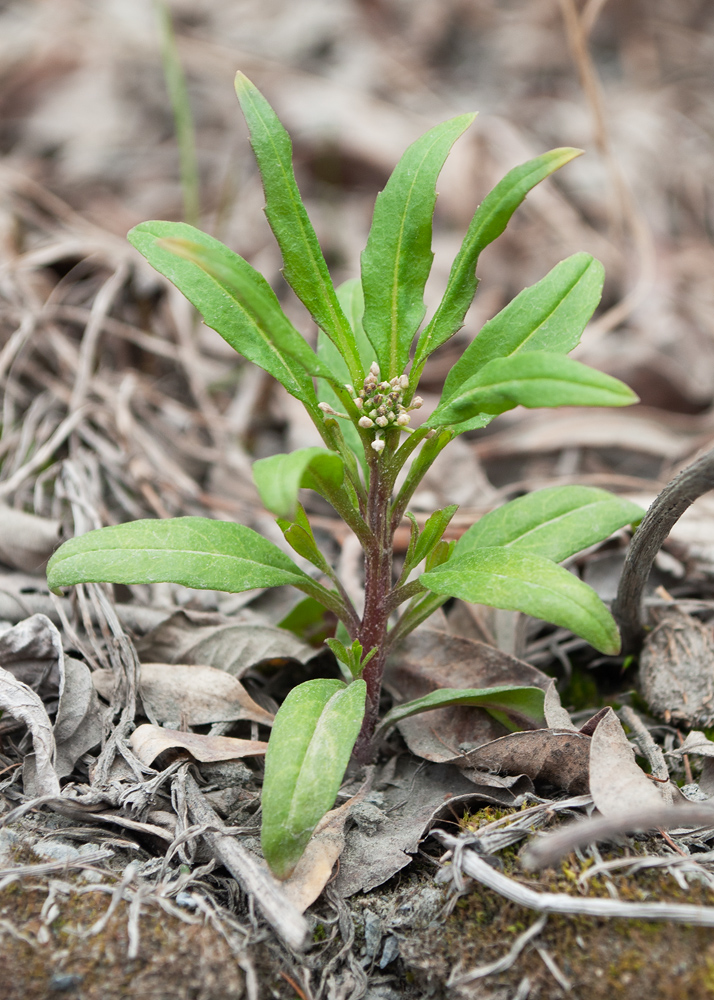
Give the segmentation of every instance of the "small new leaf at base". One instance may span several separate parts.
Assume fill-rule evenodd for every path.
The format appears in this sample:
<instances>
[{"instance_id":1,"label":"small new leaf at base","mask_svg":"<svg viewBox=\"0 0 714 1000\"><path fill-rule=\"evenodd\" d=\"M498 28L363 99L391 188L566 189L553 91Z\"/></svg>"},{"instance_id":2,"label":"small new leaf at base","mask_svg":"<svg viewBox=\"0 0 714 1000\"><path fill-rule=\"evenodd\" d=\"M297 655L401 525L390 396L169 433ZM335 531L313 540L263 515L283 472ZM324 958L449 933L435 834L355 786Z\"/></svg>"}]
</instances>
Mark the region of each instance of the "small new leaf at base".
<instances>
[{"instance_id":1,"label":"small new leaf at base","mask_svg":"<svg viewBox=\"0 0 714 1000\"><path fill-rule=\"evenodd\" d=\"M366 686L363 680L356 680L348 686L335 679L318 679L303 683L292 689L276 715L266 755L262 803L263 816L261 838L264 856L273 873L282 880L288 877L302 854L317 823L333 806L363 720L366 697Z\"/></svg>"},{"instance_id":2,"label":"small new leaf at base","mask_svg":"<svg viewBox=\"0 0 714 1000\"><path fill-rule=\"evenodd\" d=\"M383 733L402 720L416 714L434 709L458 705L468 705L482 708L496 715L500 719L507 718L509 727L514 731L529 728L539 728L545 724L544 706L544 691L538 687L506 685L479 689L460 689L442 688L418 699L398 705L391 709L383 719L378 729L378 733Z\"/></svg>"},{"instance_id":3,"label":"small new leaf at base","mask_svg":"<svg viewBox=\"0 0 714 1000\"><path fill-rule=\"evenodd\" d=\"M486 547L453 559L436 569L421 575L420 582L432 592L509 610L517 610L571 630L602 652L613 655L621 649L619 635L613 618L594 590L563 568L543 557L526 554L512 548Z\"/></svg>"}]
</instances>

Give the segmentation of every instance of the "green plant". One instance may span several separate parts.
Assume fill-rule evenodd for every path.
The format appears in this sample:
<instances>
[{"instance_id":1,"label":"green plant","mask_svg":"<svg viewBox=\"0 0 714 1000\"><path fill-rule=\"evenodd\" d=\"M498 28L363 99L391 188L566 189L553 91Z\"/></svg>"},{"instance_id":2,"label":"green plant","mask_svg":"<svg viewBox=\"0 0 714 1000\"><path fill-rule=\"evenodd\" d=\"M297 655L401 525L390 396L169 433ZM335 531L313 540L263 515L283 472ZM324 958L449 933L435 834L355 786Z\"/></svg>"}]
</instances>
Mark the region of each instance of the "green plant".
<instances>
[{"instance_id":1,"label":"green plant","mask_svg":"<svg viewBox=\"0 0 714 1000\"><path fill-rule=\"evenodd\" d=\"M194 517L141 521L97 530L68 541L54 554L47 571L51 588L97 580L128 584L168 581L231 592L290 583L335 614L341 623L337 638L328 640L346 680L313 680L294 688L277 715L267 757L264 793L263 847L272 869L282 877L290 873L320 816L332 806L352 750L361 762L373 755L383 671L389 650L451 596L524 612L568 628L605 653L616 653L620 643L614 620L595 592L557 563L643 516L641 509L602 490L561 486L525 496L485 516L454 543L442 537L457 507L435 511L421 530L407 506L422 477L449 442L516 406L625 406L637 399L623 383L568 358L600 298L603 267L588 254L578 253L560 263L488 322L449 372L437 409L414 430L410 414L422 404L415 392L427 358L459 330L477 287L475 270L481 250L499 236L530 189L580 153L577 149L555 149L510 171L478 208L455 260L439 308L419 333L425 313L423 293L432 262L431 239L436 179L451 146L475 117L463 114L432 129L407 150L377 200L359 279L335 289L294 179L290 138L267 101L241 73L235 83L265 188L267 217L283 253L284 275L320 329L315 351L289 321L268 283L246 261L213 238L183 223L147 222L130 231L129 241L185 294L212 327L241 354L270 373L305 407L325 444L254 462L254 478L264 505L274 513L289 545L318 571L310 576L280 549L244 525ZM360 616L317 544L298 495L301 488L312 489L328 500L359 539L364 550L365 605ZM514 727L542 722L543 692L532 687L484 691L440 691L389 713L382 728L415 711L456 703L480 704ZM405 516L411 521L411 541L398 579L393 575L393 535Z\"/></svg>"}]
</instances>

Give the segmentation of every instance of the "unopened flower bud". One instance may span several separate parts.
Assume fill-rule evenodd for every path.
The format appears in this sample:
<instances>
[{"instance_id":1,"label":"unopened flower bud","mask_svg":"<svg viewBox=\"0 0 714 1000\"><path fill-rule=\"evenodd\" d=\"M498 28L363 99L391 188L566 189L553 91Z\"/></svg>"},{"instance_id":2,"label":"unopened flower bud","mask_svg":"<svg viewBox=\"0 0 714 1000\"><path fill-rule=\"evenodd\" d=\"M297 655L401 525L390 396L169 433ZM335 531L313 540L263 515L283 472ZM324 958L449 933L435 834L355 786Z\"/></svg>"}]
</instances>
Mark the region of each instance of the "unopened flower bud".
<instances>
[{"instance_id":1,"label":"unopened flower bud","mask_svg":"<svg viewBox=\"0 0 714 1000\"><path fill-rule=\"evenodd\" d=\"M385 442L380 439L372 441L371 445L372 449L380 455L383 451L385 446Z\"/></svg>"},{"instance_id":2,"label":"unopened flower bud","mask_svg":"<svg viewBox=\"0 0 714 1000\"><path fill-rule=\"evenodd\" d=\"M410 417L408 413L403 413L398 416L396 420L397 425L402 427L407 426L410 422Z\"/></svg>"},{"instance_id":3,"label":"unopened flower bud","mask_svg":"<svg viewBox=\"0 0 714 1000\"><path fill-rule=\"evenodd\" d=\"M393 422L395 419L395 414L393 411L389 411L386 415L389 422Z\"/></svg>"},{"instance_id":4,"label":"unopened flower bud","mask_svg":"<svg viewBox=\"0 0 714 1000\"><path fill-rule=\"evenodd\" d=\"M375 422L378 426L383 428L387 426L389 422L386 416L381 415L376 418Z\"/></svg>"},{"instance_id":5,"label":"unopened flower bud","mask_svg":"<svg viewBox=\"0 0 714 1000\"><path fill-rule=\"evenodd\" d=\"M354 386L351 386L353 385L346 383L348 384L344 384L344 388L347 390L351 397L355 395L355 391Z\"/></svg>"},{"instance_id":6,"label":"unopened flower bud","mask_svg":"<svg viewBox=\"0 0 714 1000\"><path fill-rule=\"evenodd\" d=\"M379 388L385 392L389 391L391 387L390 383L386 381L383 381L379 383Z\"/></svg>"},{"instance_id":7,"label":"unopened flower bud","mask_svg":"<svg viewBox=\"0 0 714 1000\"><path fill-rule=\"evenodd\" d=\"M364 416L359 419L358 423L360 427L367 429L374 427L374 422L368 416Z\"/></svg>"},{"instance_id":8,"label":"unopened flower bud","mask_svg":"<svg viewBox=\"0 0 714 1000\"><path fill-rule=\"evenodd\" d=\"M399 384L400 388L404 389L408 388L409 384L409 377L406 375L402 375L399 379Z\"/></svg>"},{"instance_id":9,"label":"unopened flower bud","mask_svg":"<svg viewBox=\"0 0 714 1000\"><path fill-rule=\"evenodd\" d=\"M378 415L378 410L375 408L371 409L373 410L368 411L368 415L373 419L375 419L379 414Z\"/></svg>"},{"instance_id":10,"label":"unopened flower bud","mask_svg":"<svg viewBox=\"0 0 714 1000\"><path fill-rule=\"evenodd\" d=\"M416 396L412 401L411 405L410 405L409 409L418 409L422 406L424 401L422 397Z\"/></svg>"},{"instance_id":11,"label":"unopened flower bud","mask_svg":"<svg viewBox=\"0 0 714 1000\"><path fill-rule=\"evenodd\" d=\"M345 418L346 414L341 413L333 409L328 403L323 402L318 404L318 408L324 413L330 415Z\"/></svg>"},{"instance_id":12,"label":"unopened flower bud","mask_svg":"<svg viewBox=\"0 0 714 1000\"><path fill-rule=\"evenodd\" d=\"M370 367L369 374L374 376L378 378L380 374L380 370L378 362L373 362Z\"/></svg>"},{"instance_id":13,"label":"unopened flower bud","mask_svg":"<svg viewBox=\"0 0 714 1000\"><path fill-rule=\"evenodd\" d=\"M362 398L358 396L353 399L353 401L356 407L361 410L363 406L363 400Z\"/></svg>"}]
</instances>

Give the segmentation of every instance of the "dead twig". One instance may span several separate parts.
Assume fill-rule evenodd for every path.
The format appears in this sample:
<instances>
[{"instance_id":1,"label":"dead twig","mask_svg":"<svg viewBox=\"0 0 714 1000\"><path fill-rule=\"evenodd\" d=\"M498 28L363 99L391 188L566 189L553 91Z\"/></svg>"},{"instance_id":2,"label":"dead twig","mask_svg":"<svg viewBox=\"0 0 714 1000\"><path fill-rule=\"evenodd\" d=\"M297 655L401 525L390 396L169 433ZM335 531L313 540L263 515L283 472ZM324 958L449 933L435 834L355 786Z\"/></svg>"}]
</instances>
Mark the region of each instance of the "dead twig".
<instances>
[{"instance_id":1,"label":"dead twig","mask_svg":"<svg viewBox=\"0 0 714 1000\"><path fill-rule=\"evenodd\" d=\"M235 839L224 833L222 821L204 799L194 778L186 774L185 793L189 811L195 824L206 828L202 835L209 845L217 858L231 873L241 886L257 903L266 918L280 938L293 950L300 950L304 945L308 930L307 922L288 900L279 885L254 856Z\"/></svg>"},{"instance_id":2,"label":"dead twig","mask_svg":"<svg viewBox=\"0 0 714 1000\"><path fill-rule=\"evenodd\" d=\"M635 652L641 644L644 630L641 619L641 606L642 594L657 552L680 517L696 499L714 488L714 448L686 468L662 491L651 506L632 539L623 569L615 602L612 610L621 632L624 652Z\"/></svg>"},{"instance_id":3,"label":"dead twig","mask_svg":"<svg viewBox=\"0 0 714 1000\"><path fill-rule=\"evenodd\" d=\"M466 874L518 905L546 914L553 913L590 916L602 918L624 918L665 922L686 923L701 926L714 926L714 907L663 902L641 903L609 899L576 897L561 893L539 892L522 885L493 868L473 851L463 847L460 839L437 829L432 834L455 853L453 864Z\"/></svg>"}]
</instances>

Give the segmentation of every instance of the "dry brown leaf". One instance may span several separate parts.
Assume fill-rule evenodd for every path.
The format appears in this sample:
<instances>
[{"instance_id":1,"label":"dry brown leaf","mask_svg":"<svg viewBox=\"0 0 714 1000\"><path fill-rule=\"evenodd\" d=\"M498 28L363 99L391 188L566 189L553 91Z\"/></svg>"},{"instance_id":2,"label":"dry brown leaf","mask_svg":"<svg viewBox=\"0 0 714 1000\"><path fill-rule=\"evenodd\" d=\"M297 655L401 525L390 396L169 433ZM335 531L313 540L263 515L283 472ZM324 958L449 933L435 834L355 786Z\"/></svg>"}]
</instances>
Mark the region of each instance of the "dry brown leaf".
<instances>
[{"instance_id":1,"label":"dry brown leaf","mask_svg":"<svg viewBox=\"0 0 714 1000\"><path fill-rule=\"evenodd\" d=\"M639 809L643 810L663 806L665 802L657 784L651 781L635 761L635 756L622 726L613 710L609 709L599 721L590 740L590 757L589 772L590 792L597 808L606 817L616 817L623 813Z\"/></svg>"},{"instance_id":2,"label":"dry brown leaf","mask_svg":"<svg viewBox=\"0 0 714 1000\"><path fill-rule=\"evenodd\" d=\"M64 658L62 684L58 710L54 726L54 735L56 743L56 771L60 778L70 775L79 757L101 743L103 732L102 712L92 681L93 675L85 663L68 656Z\"/></svg>"},{"instance_id":3,"label":"dry brown leaf","mask_svg":"<svg viewBox=\"0 0 714 1000\"><path fill-rule=\"evenodd\" d=\"M376 792L369 795L362 809L358 806L352 813L358 825L349 830L334 887L343 896L369 890L381 884L409 864L422 839L434 823L445 814L454 820L458 808L478 802L510 806L517 803L519 795L534 789L528 778L501 778L495 775L482 775L480 784L469 779L452 766L444 764L425 764L408 755L390 760L375 780Z\"/></svg>"},{"instance_id":4,"label":"dry brown leaf","mask_svg":"<svg viewBox=\"0 0 714 1000\"><path fill-rule=\"evenodd\" d=\"M462 769L467 777L477 783L483 781L485 772L493 772L503 775L526 775L535 783L544 783L564 790L575 795L586 793L588 789L588 768L590 744L590 737L578 732L565 732L560 729L542 729L512 733L477 748L462 756L453 758L452 762Z\"/></svg>"},{"instance_id":5,"label":"dry brown leaf","mask_svg":"<svg viewBox=\"0 0 714 1000\"><path fill-rule=\"evenodd\" d=\"M26 794L32 797L50 795L59 796L60 792L59 780L54 767L55 744L50 721L40 697L28 686L15 678L10 672L0 667L0 710L25 724L31 733L34 753L32 763L23 777Z\"/></svg>"},{"instance_id":6,"label":"dry brown leaf","mask_svg":"<svg viewBox=\"0 0 714 1000\"><path fill-rule=\"evenodd\" d=\"M570 731L577 731L577 727L573 723L567 710L562 706L555 680L551 680L545 692L544 707L544 713L547 727L551 729L564 729Z\"/></svg>"},{"instance_id":7,"label":"dry brown leaf","mask_svg":"<svg viewBox=\"0 0 714 1000\"><path fill-rule=\"evenodd\" d=\"M41 517L0 504L0 561L16 569L31 573L39 573L43 571L49 558L59 542L60 534L60 521Z\"/></svg>"},{"instance_id":8,"label":"dry brown leaf","mask_svg":"<svg viewBox=\"0 0 714 1000\"><path fill-rule=\"evenodd\" d=\"M345 844L344 828L355 800L356 796L341 806L328 812L317 826L303 854L289 878L281 883L283 889L287 897L300 913L304 912L319 896L331 878L334 866L343 851Z\"/></svg>"},{"instance_id":9,"label":"dry brown leaf","mask_svg":"<svg viewBox=\"0 0 714 1000\"><path fill-rule=\"evenodd\" d=\"M186 749L197 761L208 762L236 759L248 756L264 756L269 744L259 741L243 740L230 737L205 735L166 729L150 724L145 724L138 727L132 734L129 741L132 750L141 762L149 767L158 755L169 749Z\"/></svg>"},{"instance_id":10,"label":"dry brown leaf","mask_svg":"<svg viewBox=\"0 0 714 1000\"><path fill-rule=\"evenodd\" d=\"M686 726L710 726L714 721L714 638L712 628L680 610L673 608L664 612L658 625L647 635L640 659L639 680L641 691L651 711L658 716Z\"/></svg>"},{"instance_id":11,"label":"dry brown leaf","mask_svg":"<svg viewBox=\"0 0 714 1000\"><path fill-rule=\"evenodd\" d=\"M248 720L272 726L274 716L256 703L250 696L241 683L229 674L212 666L182 664L142 663L140 667L139 689L142 702L160 723L185 721L186 725L198 725L228 721ZM94 672L92 679L99 693L109 701L114 687L114 676L109 670Z\"/></svg>"},{"instance_id":12,"label":"dry brown leaf","mask_svg":"<svg viewBox=\"0 0 714 1000\"><path fill-rule=\"evenodd\" d=\"M55 711L61 681L62 665L64 657L61 635L55 626L45 614L35 614L0 634L0 663L17 679L39 693L48 711Z\"/></svg>"},{"instance_id":13,"label":"dry brown leaf","mask_svg":"<svg viewBox=\"0 0 714 1000\"><path fill-rule=\"evenodd\" d=\"M180 610L145 636L136 646L143 660L175 664L205 664L239 678L249 669L264 660L295 659L303 662L315 656L315 651L288 631L269 624L253 613L243 611L239 616L228 618L221 615Z\"/></svg>"},{"instance_id":14,"label":"dry brown leaf","mask_svg":"<svg viewBox=\"0 0 714 1000\"><path fill-rule=\"evenodd\" d=\"M388 662L384 686L400 702L418 698L440 688L481 688L504 684L531 685L546 689L551 679L535 668L486 644L430 629L420 629L405 639ZM421 713L404 720L397 725L411 752L428 760L442 762L452 760L459 752L496 739L508 730L484 710L470 706L456 706Z\"/></svg>"}]
</instances>

